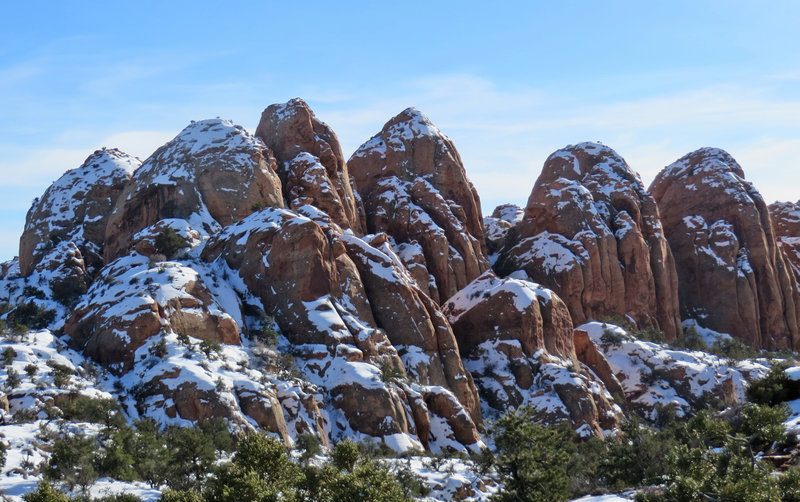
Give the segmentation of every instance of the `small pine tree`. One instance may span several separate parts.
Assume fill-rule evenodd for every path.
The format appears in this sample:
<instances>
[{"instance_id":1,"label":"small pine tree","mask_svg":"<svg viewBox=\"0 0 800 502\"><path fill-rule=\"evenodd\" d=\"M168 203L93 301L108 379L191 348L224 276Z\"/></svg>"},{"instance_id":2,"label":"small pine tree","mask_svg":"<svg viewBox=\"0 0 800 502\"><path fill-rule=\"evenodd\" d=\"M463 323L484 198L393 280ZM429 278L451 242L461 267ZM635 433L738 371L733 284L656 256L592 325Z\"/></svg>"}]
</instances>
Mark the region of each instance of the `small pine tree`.
<instances>
[{"instance_id":1,"label":"small pine tree","mask_svg":"<svg viewBox=\"0 0 800 502\"><path fill-rule=\"evenodd\" d=\"M68 496L54 488L49 482L45 480L39 483L36 491L27 494L22 497L25 502L71 502Z\"/></svg>"}]
</instances>

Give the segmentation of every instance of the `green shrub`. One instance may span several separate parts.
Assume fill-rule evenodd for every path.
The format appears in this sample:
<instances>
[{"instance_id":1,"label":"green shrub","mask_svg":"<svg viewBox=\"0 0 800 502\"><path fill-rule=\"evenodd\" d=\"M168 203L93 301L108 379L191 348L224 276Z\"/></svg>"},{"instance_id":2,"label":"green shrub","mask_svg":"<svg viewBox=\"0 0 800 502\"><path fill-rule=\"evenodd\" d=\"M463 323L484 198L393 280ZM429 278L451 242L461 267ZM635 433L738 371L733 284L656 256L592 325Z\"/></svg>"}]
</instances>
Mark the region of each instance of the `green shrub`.
<instances>
[{"instance_id":1,"label":"green shrub","mask_svg":"<svg viewBox=\"0 0 800 502\"><path fill-rule=\"evenodd\" d=\"M222 348L219 342L212 340L203 340L200 344L199 348L207 357L211 357L211 353L219 353L222 349Z\"/></svg>"},{"instance_id":2,"label":"green shrub","mask_svg":"<svg viewBox=\"0 0 800 502\"><path fill-rule=\"evenodd\" d=\"M22 497L25 502L70 502L70 498L68 496L54 488L48 481L44 480L39 483L36 491L27 494Z\"/></svg>"},{"instance_id":3,"label":"green shrub","mask_svg":"<svg viewBox=\"0 0 800 502\"><path fill-rule=\"evenodd\" d=\"M295 444L295 449L302 451L302 453L300 457L301 461L306 462L315 456L322 453L322 448L319 439L314 434L308 433L298 435Z\"/></svg>"},{"instance_id":4,"label":"green shrub","mask_svg":"<svg viewBox=\"0 0 800 502\"><path fill-rule=\"evenodd\" d=\"M789 378L785 371L787 367L783 362L773 364L769 373L762 379L751 382L747 390L748 399L753 402L760 404L775 405L798 397L797 392L797 388Z\"/></svg>"},{"instance_id":5,"label":"green shrub","mask_svg":"<svg viewBox=\"0 0 800 502\"><path fill-rule=\"evenodd\" d=\"M600 339L601 343L617 347L619 347L625 339L624 335L610 329L604 329L601 335Z\"/></svg>"},{"instance_id":6,"label":"green shrub","mask_svg":"<svg viewBox=\"0 0 800 502\"><path fill-rule=\"evenodd\" d=\"M70 384L70 378L75 372L68 366L58 363L51 359L45 363L52 369L52 374L54 379L54 383L57 388L63 388Z\"/></svg>"},{"instance_id":7,"label":"green shrub","mask_svg":"<svg viewBox=\"0 0 800 502\"><path fill-rule=\"evenodd\" d=\"M55 311L46 309L39 306L33 301L28 301L17 305L12 311L7 314L7 319L15 329L22 326L32 329L45 329L55 318Z\"/></svg>"},{"instance_id":8,"label":"green shrub","mask_svg":"<svg viewBox=\"0 0 800 502\"><path fill-rule=\"evenodd\" d=\"M15 389L20 385L21 381L17 372L11 367L7 367L6 370L7 377L6 382L8 389Z\"/></svg>"},{"instance_id":9,"label":"green shrub","mask_svg":"<svg viewBox=\"0 0 800 502\"><path fill-rule=\"evenodd\" d=\"M204 498L194 490L178 491L167 489L162 494L159 500L162 502L204 502Z\"/></svg>"},{"instance_id":10,"label":"green shrub","mask_svg":"<svg viewBox=\"0 0 800 502\"><path fill-rule=\"evenodd\" d=\"M88 289L86 281L81 277L76 277L71 276L56 280L51 283L51 287L53 299L66 306L71 307L75 306L82 295L86 293Z\"/></svg>"},{"instance_id":11,"label":"green shrub","mask_svg":"<svg viewBox=\"0 0 800 502\"><path fill-rule=\"evenodd\" d=\"M29 377L31 378L36 374L38 370L38 366L34 364L30 363L32 364L27 364L24 368L24 370Z\"/></svg>"},{"instance_id":12,"label":"green shrub","mask_svg":"<svg viewBox=\"0 0 800 502\"><path fill-rule=\"evenodd\" d=\"M331 461L333 466L340 471L344 471L349 472L353 470L361 455L357 444L349 440L345 440L336 444L331 454Z\"/></svg>"},{"instance_id":13,"label":"green shrub","mask_svg":"<svg viewBox=\"0 0 800 502\"><path fill-rule=\"evenodd\" d=\"M492 499L499 502L514 501L565 501L569 499L569 476L566 470L574 447L562 431L554 428L545 428L534 423L534 410L529 407L521 407L514 412L509 412L490 427L496 444L496 452L495 465L504 489Z\"/></svg>"},{"instance_id":14,"label":"green shrub","mask_svg":"<svg viewBox=\"0 0 800 502\"><path fill-rule=\"evenodd\" d=\"M154 242L155 248L157 253L162 254L168 258L172 258L179 250L189 246L188 242L173 229L168 227L160 232L155 238Z\"/></svg>"},{"instance_id":15,"label":"green shrub","mask_svg":"<svg viewBox=\"0 0 800 502\"><path fill-rule=\"evenodd\" d=\"M5 443L1 441L0 442L0 469L2 469L5 465L7 453L7 447Z\"/></svg>"},{"instance_id":16,"label":"green shrub","mask_svg":"<svg viewBox=\"0 0 800 502\"><path fill-rule=\"evenodd\" d=\"M94 461L97 448L95 440L81 434L69 435L55 441L49 462L44 471L45 479L62 481L71 489L78 485L84 490L98 479L98 474L95 468Z\"/></svg>"},{"instance_id":17,"label":"green shrub","mask_svg":"<svg viewBox=\"0 0 800 502\"><path fill-rule=\"evenodd\" d=\"M3 352L3 361L5 366L11 365L15 359L17 355L13 348L9 346Z\"/></svg>"},{"instance_id":18,"label":"green shrub","mask_svg":"<svg viewBox=\"0 0 800 502\"><path fill-rule=\"evenodd\" d=\"M96 398L80 395L76 395L59 403L59 407L62 413L63 418L70 421L75 421L99 423L117 427L124 425L125 419L120 410L120 407L117 401L111 398Z\"/></svg>"},{"instance_id":19,"label":"green shrub","mask_svg":"<svg viewBox=\"0 0 800 502\"><path fill-rule=\"evenodd\" d=\"M36 298L34 299L44 300L46 297L45 293L40 289L34 286L27 285L23 289L23 296L27 298Z\"/></svg>"},{"instance_id":20,"label":"green shrub","mask_svg":"<svg viewBox=\"0 0 800 502\"><path fill-rule=\"evenodd\" d=\"M405 380L406 377L403 370L393 364L392 360L388 359L381 359L379 362L379 367L382 381L386 383L397 382Z\"/></svg>"}]
</instances>

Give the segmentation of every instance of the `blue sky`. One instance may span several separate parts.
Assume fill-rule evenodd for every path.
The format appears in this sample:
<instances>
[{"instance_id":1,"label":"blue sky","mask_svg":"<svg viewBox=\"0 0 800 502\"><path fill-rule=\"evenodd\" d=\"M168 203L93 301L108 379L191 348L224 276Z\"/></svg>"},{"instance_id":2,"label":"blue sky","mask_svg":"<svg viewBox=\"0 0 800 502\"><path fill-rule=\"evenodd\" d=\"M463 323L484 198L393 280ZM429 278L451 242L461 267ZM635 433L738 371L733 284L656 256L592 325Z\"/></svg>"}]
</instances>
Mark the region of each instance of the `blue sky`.
<instances>
[{"instance_id":1,"label":"blue sky","mask_svg":"<svg viewBox=\"0 0 800 502\"><path fill-rule=\"evenodd\" d=\"M524 204L547 155L562 146L587 140L601 141L616 149L648 184L659 169L702 145L726 148L768 200L800 200L800 2L779 1L559 2L335 2L65 2L16 2L4 5L0 29L0 262L15 256L29 203L66 170L78 166L96 147L118 147L143 159L192 120L221 116L253 130L264 107L300 95L338 133L347 157L396 113L411 105L421 109L454 141L481 196L485 213L504 201Z\"/></svg>"}]
</instances>

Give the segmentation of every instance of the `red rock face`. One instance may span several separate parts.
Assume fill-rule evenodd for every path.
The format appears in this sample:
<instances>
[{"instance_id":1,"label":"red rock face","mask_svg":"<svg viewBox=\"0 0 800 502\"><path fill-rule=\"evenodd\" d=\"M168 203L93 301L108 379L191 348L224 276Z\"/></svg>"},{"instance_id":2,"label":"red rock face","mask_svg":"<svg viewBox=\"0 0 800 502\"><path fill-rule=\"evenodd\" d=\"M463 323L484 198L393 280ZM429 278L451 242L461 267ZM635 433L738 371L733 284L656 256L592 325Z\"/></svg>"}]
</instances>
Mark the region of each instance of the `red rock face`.
<instances>
[{"instance_id":1,"label":"red rock face","mask_svg":"<svg viewBox=\"0 0 800 502\"><path fill-rule=\"evenodd\" d=\"M702 325L734 336L757 348L774 349L800 347L800 299L790 266L776 241L769 212L761 196L751 183L745 180L743 170L728 153L718 149L704 148L686 155L660 172L650 188L660 208L664 229L675 259L680 285L681 313L686 318L694 318Z\"/></svg>"},{"instance_id":2,"label":"red rock face","mask_svg":"<svg viewBox=\"0 0 800 502\"><path fill-rule=\"evenodd\" d=\"M136 350L150 338L170 330L197 338L229 344L240 344L239 328L231 316L222 312L196 271L172 262L151 264L146 256L134 255L119 259L103 269L100 274L101 279L94 282L82 302L78 304L64 325L64 332L74 339L87 356L120 374L132 369Z\"/></svg>"},{"instance_id":3,"label":"red rock face","mask_svg":"<svg viewBox=\"0 0 800 502\"><path fill-rule=\"evenodd\" d=\"M795 273L796 280L800 283L800 200L798 203L784 202L775 202L769 206L770 215L774 226L774 231L780 247L784 253L787 259L792 266Z\"/></svg>"},{"instance_id":4,"label":"red rock face","mask_svg":"<svg viewBox=\"0 0 800 502\"><path fill-rule=\"evenodd\" d=\"M400 256L410 269L414 269L418 286L440 304L489 268L484 240L479 196L466 176L462 162L452 142L416 109L409 108L387 122L381 131L358 149L348 162L358 191L364 200L367 217L367 230L372 233L384 232L391 236Z\"/></svg>"},{"instance_id":5,"label":"red rock face","mask_svg":"<svg viewBox=\"0 0 800 502\"><path fill-rule=\"evenodd\" d=\"M573 338L573 327L567 307L553 292L528 281L511 278L502 279L487 271L447 301L443 309L455 332L466 366L472 374L486 405L498 413L527 403L537 410L538 418L548 423L568 421L578 428L586 427L584 432L602 436L602 431L616 426L620 410L616 408L593 374L579 363Z\"/></svg>"},{"instance_id":6,"label":"red rock face","mask_svg":"<svg viewBox=\"0 0 800 502\"><path fill-rule=\"evenodd\" d=\"M413 414L406 415L408 390L380 380L380 373L390 368L420 385L434 387L453 397L467 412L473 427L480 418L477 392L460 359L454 336L447 322L430 299L417 288L386 241L386 236L374 238L371 244L351 234L344 233L325 214L309 212L315 221L283 209L265 209L224 230L210 240L203 251L203 258L209 261L221 259L238 272L246 285L263 303L265 310L272 313L306 371L330 392L333 404L344 412L351 427L365 434L376 435L414 433L421 428Z\"/></svg>"},{"instance_id":7,"label":"red rock face","mask_svg":"<svg viewBox=\"0 0 800 502\"><path fill-rule=\"evenodd\" d=\"M178 136L152 154L136 172L119 198L105 230L105 244L104 256L107 263L128 251L136 233L164 219L186 219L193 229L206 235L243 218L261 207L283 205L279 178L275 173L275 161L270 151L242 128L224 120L213 119L193 123L184 129Z\"/></svg>"},{"instance_id":8,"label":"red rock face","mask_svg":"<svg viewBox=\"0 0 800 502\"><path fill-rule=\"evenodd\" d=\"M628 315L641 325L653 326L663 330L668 339L674 339L680 331L676 273L673 258L662 230L658 208L653 198L645 189L639 177L615 151L603 145L584 143L557 151L548 158L529 198L522 221L516 225L514 238L506 246L494 267L503 275L522 269L535 281L553 289L566 303L576 324L610 315Z\"/></svg>"},{"instance_id":9,"label":"red rock face","mask_svg":"<svg viewBox=\"0 0 800 502\"><path fill-rule=\"evenodd\" d=\"M90 272L94 272L101 267L106 226L112 209L132 174L142 164L139 160L116 149L103 149L95 152L79 167L67 172L47 189L41 198L37 199L27 214L25 229L20 239L20 272L25 276L29 275L46 254L61 242L71 241L77 246Z\"/></svg>"},{"instance_id":10,"label":"red rock face","mask_svg":"<svg viewBox=\"0 0 800 502\"><path fill-rule=\"evenodd\" d=\"M316 118L313 112L303 100L296 98L284 104L273 104L265 109L255 133L275 154L286 200L291 208L295 209L305 204L313 205L327 213L335 223L344 228L349 228L358 234L363 234L363 208L351 186L349 173L337 136L328 125Z\"/></svg>"}]
</instances>

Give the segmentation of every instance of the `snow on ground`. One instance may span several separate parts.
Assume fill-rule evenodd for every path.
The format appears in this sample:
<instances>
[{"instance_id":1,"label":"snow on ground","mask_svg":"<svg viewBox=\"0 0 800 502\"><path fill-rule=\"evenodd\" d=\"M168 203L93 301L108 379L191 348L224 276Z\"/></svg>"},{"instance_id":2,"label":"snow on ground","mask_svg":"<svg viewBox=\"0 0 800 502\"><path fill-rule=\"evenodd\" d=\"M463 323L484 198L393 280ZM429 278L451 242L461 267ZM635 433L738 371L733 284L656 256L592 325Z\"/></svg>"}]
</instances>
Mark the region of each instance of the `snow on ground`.
<instances>
[{"instance_id":1,"label":"snow on ground","mask_svg":"<svg viewBox=\"0 0 800 502\"><path fill-rule=\"evenodd\" d=\"M620 327L599 322L590 322L576 328L586 331L597 346L601 349L623 387L629 401L641 408L651 420L656 418L658 405L673 407L679 416L685 416L697 408L709 404L710 399L718 398L743 403L746 399L746 389L749 381L762 378L771 370L769 363L766 359L734 361L699 351L675 350L665 345L635 339ZM725 335L705 333L704 337L719 339Z\"/></svg>"},{"instance_id":2,"label":"snow on ground","mask_svg":"<svg viewBox=\"0 0 800 502\"><path fill-rule=\"evenodd\" d=\"M386 459L381 461L395 471L406 467L422 478L422 482L432 491L427 496L417 500L426 501L462 500L469 502L484 502L489 500L493 494L499 493L501 486L493 480L491 475L482 477L477 474L475 466L469 461L456 458L448 459L429 457L411 457L407 459Z\"/></svg>"}]
</instances>

